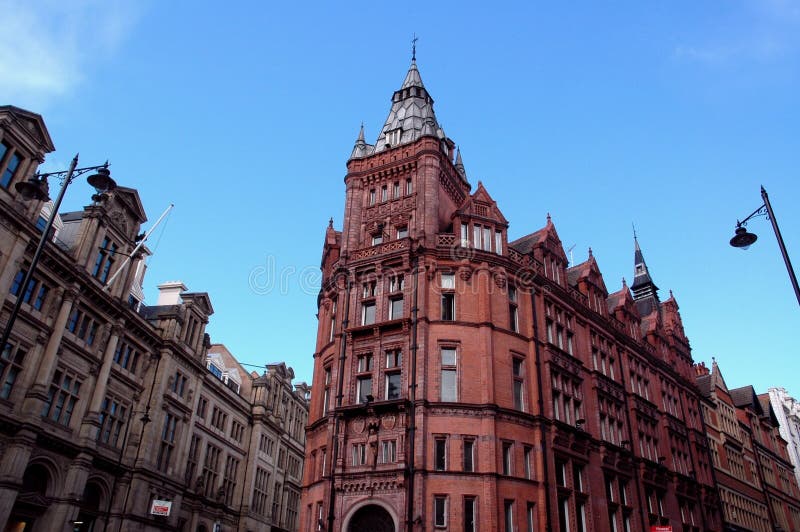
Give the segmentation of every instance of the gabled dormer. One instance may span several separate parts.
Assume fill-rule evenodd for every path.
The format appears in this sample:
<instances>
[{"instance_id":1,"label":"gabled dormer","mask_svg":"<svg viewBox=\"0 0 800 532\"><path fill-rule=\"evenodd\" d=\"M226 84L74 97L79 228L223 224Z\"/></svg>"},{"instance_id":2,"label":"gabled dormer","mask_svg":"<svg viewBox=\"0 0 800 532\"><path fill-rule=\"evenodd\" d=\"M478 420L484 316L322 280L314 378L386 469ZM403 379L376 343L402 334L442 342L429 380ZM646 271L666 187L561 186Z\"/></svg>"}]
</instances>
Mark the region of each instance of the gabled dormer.
<instances>
[{"instance_id":1,"label":"gabled dormer","mask_svg":"<svg viewBox=\"0 0 800 532\"><path fill-rule=\"evenodd\" d=\"M686 336L679 311L679 307L675 298L671 290L670 291L670 298L661 304L665 332L674 336L687 346L688 346L688 340Z\"/></svg>"},{"instance_id":2,"label":"gabled dormer","mask_svg":"<svg viewBox=\"0 0 800 532\"><path fill-rule=\"evenodd\" d=\"M640 328L641 320L633 298L624 278L622 280L622 286L620 290L609 295L607 301L607 307L609 314L625 325L626 330L635 340L641 340L641 335Z\"/></svg>"},{"instance_id":3,"label":"gabled dormer","mask_svg":"<svg viewBox=\"0 0 800 532\"><path fill-rule=\"evenodd\" d=\"M566 286L566 269L568 261L554 224L548 212L546 226L537 231L510 243L510 247L523 254L533 254L534 258L543 264L544 275L562 286Z\"/></svg>"},{"instance_id":4,"label":"gabled dormer","mask_svg":"<svg viewBox=\"0 0 800 532\"><path fill-rule=\"evenodd\" d=\"M470 248L503 255L506 248L508 222L480 180L475 192L471 194L453 215L453 228L458 236L461 247ZM460 161L460 154L456 162Z\"/></svg>"},{"instance_id":5,"label":"gabled dormer","mask_svg":"<svg viewBox=\"0 0 800 532\"><path fill-rule=\"evenodd\" d=\"M574 287L581 293L587 297L588 304L591 309L603 315L607 315L607 304L606 300L608 293L603 278L590 247L588 259L585 262L567 269L566 272L569 285Z\"/></svg>"}]
</instances>

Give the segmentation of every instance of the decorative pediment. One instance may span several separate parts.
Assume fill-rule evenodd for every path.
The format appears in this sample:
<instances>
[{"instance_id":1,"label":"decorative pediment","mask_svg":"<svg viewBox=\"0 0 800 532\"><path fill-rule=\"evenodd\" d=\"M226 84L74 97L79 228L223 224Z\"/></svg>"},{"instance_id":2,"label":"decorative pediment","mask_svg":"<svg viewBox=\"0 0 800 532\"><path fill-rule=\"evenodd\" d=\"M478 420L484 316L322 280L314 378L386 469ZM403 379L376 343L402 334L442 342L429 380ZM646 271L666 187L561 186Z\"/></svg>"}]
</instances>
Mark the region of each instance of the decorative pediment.
<instances>
[{"instance_id":1,"label":"decorative pediment","mask_svg":"<svg viewBox=\"0 0 800 532\"><path fill-rule=\"evenodd\" d=\"M148 220L140 199L138 192L134 189L126 187L118 186L114 191L114 196L131 214L137 223L141 224Z\"/></svg>"},{"instance_id":2,"label":"decorative pediment","mask_svg":"<svg viewBox=\"0 0 800 532\"><path fill-rule=\"evenodd\" d=\"M190 302L197 306L198 309L206 316L211 316L214 312L208 293L204 292L185 292L181 294L181 299L185 302Z\"/></svg>"},{"instance_id":3,"label":"decorative pediment","mask_svg":"<svg viewBox=\"0 0 800 532\"><path fill-rule=\"evenodd\" d=\"M281 363L267 364L267 369L271 372L275 374L285 380L291 381L295 377L293 368L287 366L284 362L279 362Z\"/></svg>"},{"instance_id":4,"label":"decorative pediment","mask_svg":"<svg viewBox=\"0 0 800 532\"><path fill-rule=\"evenodd\" d=\"M6 128L14 131L21 140L25 141L31 151L41 156L55 150L52 140L41 115L10 105L0 106L0 122L7 122Z\"/></svg>"}]
</instances>

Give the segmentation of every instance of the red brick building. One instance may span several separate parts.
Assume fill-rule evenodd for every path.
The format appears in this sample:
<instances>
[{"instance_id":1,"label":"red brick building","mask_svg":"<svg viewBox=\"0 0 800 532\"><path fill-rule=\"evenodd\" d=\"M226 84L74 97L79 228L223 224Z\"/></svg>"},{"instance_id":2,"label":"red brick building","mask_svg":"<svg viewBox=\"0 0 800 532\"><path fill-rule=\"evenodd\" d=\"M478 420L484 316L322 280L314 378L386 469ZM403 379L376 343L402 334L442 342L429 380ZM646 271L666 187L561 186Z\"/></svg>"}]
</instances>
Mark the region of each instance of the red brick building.
<instances>
[{"instance_id":1,"label":"red brick building","mask_svg":"<svg viewBox=\"0 0 800 532\"><path fill-rule=\"evenodd\" d=\"M721 519L692 361L675 298L660 302L637 241L633 284L609 294L595 257L570 268L555 226L548 215L544 228L509 242L508 222L482 183L472 190L460 153L436 121L432 101L413 62L400 89L393 94L391 110L374 146L365 142L363 128L347 164L344 224L341 232L328 226L322 258L323 283L319 298L319 321L302 497L301 530L461 530L646 531L653 525L671 525L674 530L721 530Z\"/></svg>"},{"instance_id":2,"label":"red brick building","mask_svg":"<svg viewBox=\"0 0 800 532\"><path fill-rule=\"evenodd\" d=\"M717 483L722 505L725 530L781 531L800 530L800 493L788 455L786 441L779 435L779 423L771 406L768 394L756 395L752 385L729 390L715 360L710 370L702 363L696 366L698 387L707 399L703 410Z\"/></svg>"}]
</instances>

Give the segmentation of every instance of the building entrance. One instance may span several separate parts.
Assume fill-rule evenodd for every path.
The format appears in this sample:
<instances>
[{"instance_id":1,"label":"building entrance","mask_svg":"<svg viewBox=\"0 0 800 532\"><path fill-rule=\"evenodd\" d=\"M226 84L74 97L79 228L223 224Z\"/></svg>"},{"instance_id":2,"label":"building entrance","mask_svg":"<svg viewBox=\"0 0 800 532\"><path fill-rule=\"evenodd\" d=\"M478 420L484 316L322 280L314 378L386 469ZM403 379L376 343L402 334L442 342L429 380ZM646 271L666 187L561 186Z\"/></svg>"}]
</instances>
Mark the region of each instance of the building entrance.
<instances>
[{"instance_id":1,"label":"building entrance","mask_svg":"<svg viewBox=\"0 0 800 532\"><path fill-rule=\"evenodd\" d=\"M395 528L393 520L391 516L385 509L380 506L372 504L360 508L351 518L348 528L348 532L360 532L364 531L377 532L395 532Z\"/></svg>"}]
</instances>

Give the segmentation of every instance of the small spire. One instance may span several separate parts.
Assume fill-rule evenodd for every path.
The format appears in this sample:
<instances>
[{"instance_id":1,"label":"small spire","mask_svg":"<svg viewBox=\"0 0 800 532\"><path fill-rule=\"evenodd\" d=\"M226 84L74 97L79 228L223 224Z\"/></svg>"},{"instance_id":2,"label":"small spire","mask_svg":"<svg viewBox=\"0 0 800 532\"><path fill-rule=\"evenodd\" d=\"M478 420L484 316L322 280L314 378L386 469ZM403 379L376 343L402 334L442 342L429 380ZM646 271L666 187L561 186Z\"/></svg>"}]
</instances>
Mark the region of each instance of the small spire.
<instances>
[{"instance_id":1,"label":"small spire","mask_svg":"<svg viewBox=\"0 0 800 532\"><path fill-rule=\"evenodd\" d=\"M547 219L547 223L551 223L551 216L549 212L548 211L546 218Z\"/></svg>"},{"instance_id":2,"label":"small spire","mask_svg":"<svg viewBox=\"0 0 800 532\"><path fill-rule=\"evenodd\" d=\"M623 288L627 288L626 280L624 276L622 278L622 284Z\"/></svg>"},{"instance_id":3,"label":"small spire","mask_svg":"<svg viewBox=\"0 0 800 532\"><path fill-rule=\"evenodd\" d=\"M412 61L416 62L416 42L419 40L414 32L412 40Z\"/></svg>"},{"instance_id":4,"label":"small spire","mask_svg":"<svg viewBox=\"0 0 800 532\"><path fill-rule=\"evenodd\" d=\"M333 228L333 217L330 217L329 222L329 226L327 227L332 228Z\"/></svg>"},{"instance_id":5,"label":"small spire","mask_svg":"<svg viewBox=\"0 0 800 532\"><path fill-rule=\"evenodd\" d=\"M458 172L462 177L466 178L466 174L460 150L460 147L457 147L455 167Z\"/></svg>"},{"instance_id":6,"label":"small spire","mask_svg":"<svg viewBox=\"0 0 800 532\"><path fill-rule=\"evenodd\" d=\"M364 125L362 121L360 128L359 134L353 149L351 153L350 159L359 158L364 157L368 155L368 146L365 141L364 132Z\"/></svg>"},{"instance_id":7,"label":"small spire","mask_svg":"<svg viewBox=\"0 0 800 532\"><path fill-rule=\"evenodd\" d=\"M589 258L592 258L593 256L592 248L590 246L588 249L588 254Z\"/></svg>"}]
</instances>

